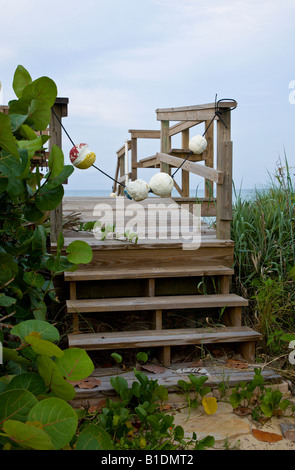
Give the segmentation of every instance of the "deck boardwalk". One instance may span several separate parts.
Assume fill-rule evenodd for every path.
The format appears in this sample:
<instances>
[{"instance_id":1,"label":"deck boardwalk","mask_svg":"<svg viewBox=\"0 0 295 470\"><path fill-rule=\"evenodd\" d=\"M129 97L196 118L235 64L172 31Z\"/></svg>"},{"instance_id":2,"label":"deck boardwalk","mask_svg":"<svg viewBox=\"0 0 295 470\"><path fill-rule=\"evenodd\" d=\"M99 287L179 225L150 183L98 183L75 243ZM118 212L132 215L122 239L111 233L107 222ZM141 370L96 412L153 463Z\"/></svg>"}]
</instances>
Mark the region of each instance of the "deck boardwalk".
<instances>
[{"instance_id":1,"label":"deck boardwalk","mask_svg":"<svg viewBox=\"0 0 295 470\"><path fill-rule=\"evenodd\" d=\"M69 285L69 297L66 303L68 312L72 317L72 330L68 337L70 347L78 347L97 352L126 349L136 351L140 348L147 348L159 357L160 362L167 367L173 362L172 349L190 346L197 351L199 345L229 344L247 360L254 361L255 346L261 335L242 324L242 309L248 305L247 300L231 292L231 280L234 263L234 243L230 237L232 213L232 170L231 111L237 104L232 101L221 100L217 103L156 110L157 119L160 123L160 130L130 130L131 138L118 150L113 189L114 198L64 198L61 209L55 213L56 223L51 240L51 250L55 251L57 227L61 225L60 214L63 213L65 246L78 239L87 241L94 253L90 264L80 265L77 271L64 273L64 282ZM173 180L180 197L160 198L151 194L144 201L136 202L124 197L124 185L130 178L134 181L140 168L157 168L169 174L179 170L181 184ZM207 146L201 155L193 155L189 148L189 134L192 127L204 123ZM206 197L197 201L189 197L189 178L190 172L204 178ZM138 139L160 139L160 148L151 156L138 159ZM77 230L69 222L75 219L83 223L96 221L93 232ZM182 149L172 147L172 138L180 132ZM214 225L205 224L204 217L216 217ZM201 328L209 325L214 329ZM170 121L177 121L171 127Z\"/></svg>"}]
</instances>

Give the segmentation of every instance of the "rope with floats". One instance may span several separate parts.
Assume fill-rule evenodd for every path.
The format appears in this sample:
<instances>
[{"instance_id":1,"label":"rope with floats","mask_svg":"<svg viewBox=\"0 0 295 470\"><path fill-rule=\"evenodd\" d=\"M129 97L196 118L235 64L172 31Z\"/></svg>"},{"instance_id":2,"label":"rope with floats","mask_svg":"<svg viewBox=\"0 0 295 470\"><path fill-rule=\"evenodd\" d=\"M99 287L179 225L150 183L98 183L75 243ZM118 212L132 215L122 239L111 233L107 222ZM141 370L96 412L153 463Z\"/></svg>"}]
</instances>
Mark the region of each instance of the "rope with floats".
<instances>
[{"instance_id":1,"label":"rope with floats","mask_svg":"<svg viewBox=\"0 0 295 470\"><path fill-rule=\"evenodd\" d=\"M189 142L189 153L178 168L174 172L171 176L167 173L161 172L154 175L150 180L149 184L140 179L128 182L126 185L111 176L103 170L94 164L96 157L95 153L90 150L88 145L83 143L76 145L65 128L56 112L52 109L53 114L73 146L70 152L70 160L75 167L82 169L87 169L93 167L114 182L124 188L124 193L128 199L132 199L138 202L147 198L150 192L161 197L166 197L170 195L174 185L174 178L176 174L182 167L192 154L202 154L207 146L205 135L215 119L218 118L223 124L227 128L226 124L222 117L225 112L232 111L237 107L235 100L226 98L217 100L217 93L215 96L215 107L214 114L203 134L194 136ZM220 103L225 101L228 102L233 102L233 107L220 108ZM126 154L125 158L128 158ZM114 184L113 189L114 192Z\"/></svg>"}]
</instances>

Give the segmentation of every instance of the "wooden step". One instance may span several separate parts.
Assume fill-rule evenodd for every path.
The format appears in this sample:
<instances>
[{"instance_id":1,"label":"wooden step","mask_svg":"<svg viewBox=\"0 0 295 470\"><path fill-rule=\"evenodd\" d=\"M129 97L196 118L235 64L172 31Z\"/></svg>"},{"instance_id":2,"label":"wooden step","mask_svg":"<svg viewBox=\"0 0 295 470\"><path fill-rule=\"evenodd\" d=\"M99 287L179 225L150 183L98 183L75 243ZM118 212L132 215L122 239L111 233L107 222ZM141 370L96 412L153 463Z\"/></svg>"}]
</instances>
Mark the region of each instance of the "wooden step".
<instances>
[{"instance_id":1,"label":"wooden step","mask_svg":"<svg viewBox=\"0 0 295 470\"><path fill-rule=\"evenodd\" d=\"M206 308L231 307L240 307L249 305L247 300L235 294L217 294L213 295L189 295L167 296L143 297L110 298L96 299L66 300L67 308L69 313L79 313L122 311L129 311L177 309Z\"/></svg>"},{"instance_id":2,"label":"wooden step","mask_svg":"<svg viewBox=\"0 0 295 470\"><path fill-rule=\"evenodd\" d=\"M198 266L194 267L188 266L166 266L148 267L150 268L130 266L126 265L124 268L116 267L109 267L103 266L98 269L80 269L73 272L65 272L64 277L65 281L79 281L102 280L124 279L128 279L177 277L220 276L231 276L234 274L234 270L225 266Z\"/></svg>"},{"instance_id":3,"label":"wooden step","mask_svg":"<svg viewBox=\"0 0 295 470\"><path fill-rule=\"evenodd\" d=\"M214 328L202 328L196 329L192 328L186 329L153 330L120 332L111 332L84 334L72 334L68 335L69 347L74 347L89 350L100 350L136 348L155 347L160 347L166 349L169 353L169 358L166 357L166 364L170 362L170 346L218 343L244 343L244 351L248 351L243 356L253 357L253 350L252 345L261 338L262 335L247 327L234 327Z\"/></svg>"}]
</instances>

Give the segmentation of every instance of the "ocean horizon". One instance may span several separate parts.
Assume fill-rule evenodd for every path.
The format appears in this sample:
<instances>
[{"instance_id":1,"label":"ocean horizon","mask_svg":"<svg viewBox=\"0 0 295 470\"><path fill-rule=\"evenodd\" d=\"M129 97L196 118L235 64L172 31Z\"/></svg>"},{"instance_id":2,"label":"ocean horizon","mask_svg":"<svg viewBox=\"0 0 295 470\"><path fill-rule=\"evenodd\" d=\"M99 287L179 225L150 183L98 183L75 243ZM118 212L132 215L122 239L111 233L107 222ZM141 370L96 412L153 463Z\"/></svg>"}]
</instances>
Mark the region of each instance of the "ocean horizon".
<instances>
[{"instance_id":1,"label":"ocean horizon","mask_svg":"<svg viewBox=\"0 0 295 470\"><path fill-rule=\"evenodd\" d=\"M64 187L64 196L67 197L99 197L97 198L105 197L109 197L112 191L107 189L95 190L97 189L81 190L71 190ZM240 193L243 200L250 197L254 190L252 189L240 189L236 192L239 194ZM194 197L203 198L204 196L204 190L190 190L190 197ZM179 193L175 189L172 193L172 197L180 197ZM233 200L234 202L235 196L233 191Z\"/></svg>"}]
</instances>

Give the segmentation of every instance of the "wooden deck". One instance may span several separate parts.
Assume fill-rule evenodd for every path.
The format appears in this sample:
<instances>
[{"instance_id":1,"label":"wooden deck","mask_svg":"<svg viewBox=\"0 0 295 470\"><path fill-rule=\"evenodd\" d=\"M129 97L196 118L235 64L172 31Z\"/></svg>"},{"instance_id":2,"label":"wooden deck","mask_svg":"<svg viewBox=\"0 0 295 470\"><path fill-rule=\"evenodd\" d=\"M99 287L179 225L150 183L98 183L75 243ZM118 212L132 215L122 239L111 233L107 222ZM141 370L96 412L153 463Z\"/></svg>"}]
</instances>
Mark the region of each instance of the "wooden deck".
<instances>
[{"instance_id":1,"label":"wooden deck","mask_svg":"<svg viewBox=\"0 0 295 470\"><path fill-rule=\"evenodd\" d=\"M68 312L73 318L73 332L68 337L70 347L79 347L91 351L140 350L148 347L160 352L160 361L167 367L171 362L171 348L176 346L205 345L216 343L238 345L237 351L249 360L253 359L255 344L260 338L260 334L242 325L241 312L248 304L247 300L230 292L230 280L233 273L233 244L231 240L217 239L215 230L192 214L191 201L186 205L178 203L170 198L150 197L139 204L119 196L106 198L64 198L63 211L65 219L71 215L79 218L79 222L101 221L105 224L115 225L115 230L104 241L98 233L64 230L65 247L75 239L84 239L93 249L93 260L88 265L81 265L77 271L64 273L64 281L70 285L70 297L66 303ZM213 311L222 312L222 326L218 324L209 328L193 328L185 328L185 320L182 328L168 328L164 320L166 312L197 317L206 314L211 319ZM136 321L123 330L114 325L113 321L119 317L122 322L130 317L139 319L148 318L148 329L138 330ZM107 314L108 331L84 331L83 323L86 317L94 325L94 315L98 324ZM124 234L126 228L139 234L137 243L124 240L116 233L119 226ZM187 220L184 229L179 231L181 220ZM204 282L203 292L198 292L197 285ZM207 202L200 209L200 216Z\"/></svg>"},{"instance_id":2,"label":"wooden deck","mask_svg":"<svg viewBox=\"0 0 295 470\"><path fill-rule=\"evenodd\" d=\"M64 283L69 285L69 297L66 302L68 314L72 317L72 330L68 337L69 347L80 347L99 354L122 350L135 351L147 348L151 354L155 354L166 368L173 364L172 349L185 347L201 348L216 344L229 344L248 361L255 359L255 346L261 335L242 324L242 309L248 305L247 300L231 292L234 258L234 243L230 237L232 213L232 179L231 102L221 101L217 110L216 103L156 110L157 119L160 123L160 130L129 130L131 138L118 150L113 189L116 196L107 198L64 198L62 206L52 212L51 250L55 251L57 236L65 222L77 217L83 222L98 221L102 227L114 227L104 239L97 223L93 232L78 231L68 225L63 228L65 247L75 239L87 240L93 251L93 259L89 264L80 266L77 271L64 273ZM181 177L181 183L174 182L179 198L161 198L151 195L143 201L135 202L124 197L123 186L128 181L137 179L138 169L155 168L170 174L179 170ZM206 130L207 149L200 155L191 155L189 148L190 130L203 123ZM189 197L191 172L204 179L204 198L197 201ZM153 155L139 157L139 139L154 139L161 144ZM176 134L181 134L181 148L174 148L172 140ZM214 217L215 223L210 226L204 222L204 217Z\"/></svg>"}]
</instances>

